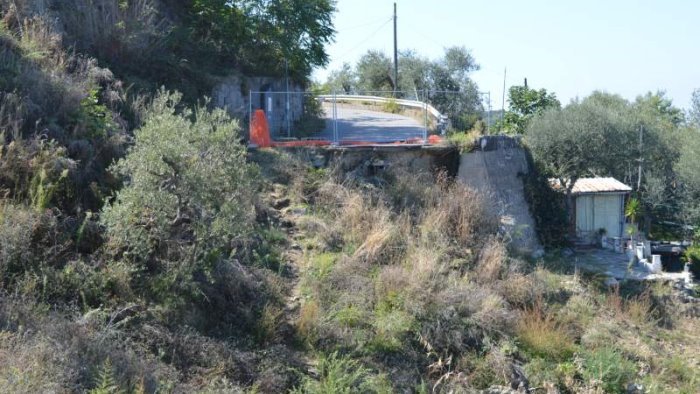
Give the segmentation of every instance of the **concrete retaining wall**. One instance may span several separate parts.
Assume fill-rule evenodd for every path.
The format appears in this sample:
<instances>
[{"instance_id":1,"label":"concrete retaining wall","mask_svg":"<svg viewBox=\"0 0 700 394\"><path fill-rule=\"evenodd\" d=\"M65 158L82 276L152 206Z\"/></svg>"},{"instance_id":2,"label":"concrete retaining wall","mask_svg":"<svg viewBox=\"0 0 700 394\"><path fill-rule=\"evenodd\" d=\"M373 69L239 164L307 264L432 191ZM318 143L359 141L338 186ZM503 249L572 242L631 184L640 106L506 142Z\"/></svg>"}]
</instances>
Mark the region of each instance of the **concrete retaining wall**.
<instances>
[{"instance_id":1,"label":"concrete retaining wall","mask_svg":"<svg viewBox=\"0 0 700 394\"><path fill-rule=\"evenodd\" d=\"M287 91L285 78L256 77L230 76L217 85L212 92L212 100L214 105L224 109L233 117L247 122L251 105L253 110L258 109L265 109L272 137L286 136L286 101L289 97L290 105L289 118L292 123L300 118L303 112L304 88L290 83L290 94L278 93ZM272 104L272 111L268 111L267 104L270 99ZM250 92L254 92L252 96L252 102Z\"/></svg>"},{"instance_id":2,"label":"concrete retaining wall","mask_svg":"<svg viewBox=\"0 0 700 394\"><path fill-rule=\"evenodd\" d=\"M522 176L526 176L530 171L525 150L521 147L519 139L502 136L488 136L480 140L475 151L461 155L458 176L459 181L490 196L488 200L492 202L491 209L500 218L501 230L512 241L512 245L520 252L526 254L539 254L542 250L536 231L534 220L529 210L529 206L525 199Z\"/></svg>"}]
</instances>

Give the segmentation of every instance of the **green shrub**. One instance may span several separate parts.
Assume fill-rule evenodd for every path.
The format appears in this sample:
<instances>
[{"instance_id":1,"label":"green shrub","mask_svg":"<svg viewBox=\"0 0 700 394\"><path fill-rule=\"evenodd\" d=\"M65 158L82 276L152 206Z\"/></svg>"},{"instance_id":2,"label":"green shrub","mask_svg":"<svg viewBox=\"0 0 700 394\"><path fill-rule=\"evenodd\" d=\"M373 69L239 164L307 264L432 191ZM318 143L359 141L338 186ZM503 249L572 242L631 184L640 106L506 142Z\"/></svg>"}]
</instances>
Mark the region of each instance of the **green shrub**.
<instances>
[{"instance_id":1,"label":"green shrub","mask_svg":"<svg viewBox=\"0 0 700 394\"><path fill-rule=\"evenodd\" d=\"M330 273L339 257L339 253L321 253L323 254L316 255L312 257L310 270L313 276L318 279L321 280L327 277Z\"/></svg>"},{"instance_id":2,"label":"green shrub","mask_svg":"<svg viewBox=\"0 0 700 394\"><path fill-rule=\"evenodd\" d=\"M476 145L477 140L480 135L478 132L460 132L456 131L448 133L447 139L450 144L455 146L459 149L461 153L469 152L473 150Z\"/></svg>"},{"instance_id":3,"label":"green shrub","mask_svg":"<svg viewBox=\"0 0 700 394\"><path fill-rule=\"evenodd\" d=\"M522 177L525 198L535 221L535 226L540 240L546 248L559 248L568 246L569 242L567 236L569 232L569 226L567 214L564 204L564 198L563 194L552 189L544 170L533 159L531 153L527 149L527 159L532 172L529 174L523 174Z\"/></svg>"},{"instance_id":4,"label":"green shrub","mask_svg":"<svg viewBox=\"0 0 700 394\"><path fill-rule=\"evenodd\" d=\"M555 385L561 388L565 387L571 389L574 384L577 371L576 365L572 362L567 362L559 363L550 361L540 358L536 358L528 362L524 367L524 371L530 382L531 386L545 386L548 384Z\"/></svg>"},{"instance_id":5,"label":"green shrub","mask_svg":"<svg viewBox=\"0 0 700 394\"><path fill-rule=\"evenodd\" d=\"M253 196L257 189L255 178L256 168L246 163L246 148L238 143L240 127L221 110L209 111L202 107L177 113L181 98L180 94L161 91L145 114L143 127L135 132L135 143L124 158L114 165L113 170L124 177L126 186L116 194L113 203L102 209L101 222L107 229L108 249L115 257L126 261L145 271L143 285L151 289L154 296L176 300L179 290L192 295L201 293L192 288L192 275L198 272L207 275L246 244L245 240L252 230L254 217ZM154 280L146 280L150 274Z\"/></svg>"},{"instance_id":6,"label":"green shrub","mask_svg":"<svg viewBox=\"0 0 700 394\"><path fill-rule=\"evenodd\" d=\"M686 249L685 256L690 266L690 269L693 274L694 278L700 278L700 245L694 245Z\"/></svg>"},{"instance_id":7,"label":"green shrub","mask_svg":"<svg viewBox=\"0 0 700 394\"><path fill-rule=\"evenodd\" d=\"M348 306L336 312L333 317L340 325L345 327L352 328L357 327L366 323L368 317L367 313L356 306L352 305L348 305Z\"/></svg>"},{"instance_id":8,"label":"green shrub","mask_svg":"<svg viewBox=\"0 0 700 394\"><path fill-rule=\"evenodd\" d=\"M397 102L395 99L389 99L388 101L384 103L383 107L383 111L389 113L396 114L401 112L401 107Z\"/></svg>"},{"instance_id":9,"label":"green shrub","mask_svg":"<svg viewBox=\"0 0 700 394\"><path fill-rule=\"evenodd\" d=\"M661 361L662 372L661 376L668 383L673 386L687 388L686 391L681 390L681 392L698 392L700 389L700 377L695 369L689 365L684 359L677 355L672 356Z\"/></svg>"},{"instance_id":10,"label":"green shrub","mask_svg":"<svg viewBox=\"0 0 700 394\"><path fill-rule=\"evenodd\" d=\"M298 137L307 137L311 136L315 133L321 132L326 126L326 116L323 108L319 100L313 95L306 94L303 99L303 110L301 118L294 123L293 136Z\"/></svg>"},{"instance_id":11,"label":"green shrub","mask_svg":"<svg viewBox=\"0 0 700 394\"><path fill-rule=\"evenodd\" d=\"M122 392L119 387L114 376L113 365L108 357L104 362L101 367L98 371L95 381L95 388L89 391L89 394L114 394Z\"/></svg>"},{"instance_id":12,"label":"green shrub","mask_svg":"<svg viewBox=\"0 0 700 394\"><path fill-rule=\"evenodd\" d=\"M22 270L23 267L28 267L34 262L35 258L32 247L32 241L34 230L40 219L37 214L20 206L0 203L0 240L0 277L4 280Z\"/></svg>"},{"instance_id":13,"label":"green shrub","mask_svg":"<svg viewBox=\"0 0 700 394\"><path fill-rule=\"evenodd\" d=\"M625 393L627 384L634 378L636 370L634 363L627 359L618 351L611 347L604 347L594 350L588 351L583 354L583 363L582 376L588 384L601 387L607 393Z\"/></svg>"},{"instance_id":14,"label":"green shrub","mask_svg":"<svg viewBox=\"0 0 700 394\"><path fill-rule=\"evenodd\" d=\"M374 321L373 319L374 336L371 340L369 345L371 349L377 352L384 353L398 352L402 349L408 336L415 328L415 320L413 316L401 310L381 311L375 312Z\"/></svg>"},{"instance_id":15,"label":"green shrub","mask_svg":"<svg viewBox=\"0 0 700 394\"><path fill-rule=\"evenodd\" d=\"M373 374L366 368L357 361L340 355L337 352L323 357L319 360L318 367L319 379L315 380L306 376L299 387L292 391L292 393L300 394L353 393L385 393L391 391L388 382L380 376Z\"/></svg>"},{"instance_id":16,"label":"green shrub","mask_svg":"<svg viewBox=\"0 0 700 394\"><path fill-rule=\"evenodd\" d=\"M100 89L93 88L89 92L80 102L80 108L73 114L74 130L74 134L75 138L92 138L105 137L111 130L116 128L112 118L112 112L102 103L100 103L99 97Z\"/></svg>"}]
</instances>

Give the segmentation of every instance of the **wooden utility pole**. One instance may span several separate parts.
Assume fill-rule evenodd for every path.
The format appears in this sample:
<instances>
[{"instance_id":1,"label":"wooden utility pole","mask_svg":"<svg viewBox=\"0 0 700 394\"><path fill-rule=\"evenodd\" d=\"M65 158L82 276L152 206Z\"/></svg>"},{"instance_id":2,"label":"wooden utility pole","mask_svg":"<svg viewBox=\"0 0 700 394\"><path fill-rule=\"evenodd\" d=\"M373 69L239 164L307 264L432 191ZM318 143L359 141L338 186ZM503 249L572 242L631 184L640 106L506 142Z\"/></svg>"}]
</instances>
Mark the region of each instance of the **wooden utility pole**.
<instances>
[{"instance_id":1,"label":"wooden utility pole","mask_svg":"<svg viewBox=\"0 0 700 394\"><path fill-rule=\"evenodd\" d=\"M397 34L397 5L398 4L394 3L394 15L393 19L394 25L394 93L396 94L398 87L398 57Z\"/></svg>"},{"instance_id":2,"label":"wooden utility pole","mask_svg":"<svg viewBox=\"0 0 700 394\"><path fill-rule=\"evenodd\" d=\"M502 109L501 120L502 124L504 122L505 106L506 83L507 68L504 68L504 78L503 85L502 104Z\"/></svg>"},{"instance_id":3,"label":"wooden utility pole","mask_svg":"<svg viewBox=\"0 0 700 394\"><path fill-rule=\"evenodd\" d=\"M643 126L640 126L639 131L639 144L638 175L637 188L637 192L639 192L641 188L642 172L643 160L644 162L643 155Z\"/></svg>"}]
</instances>

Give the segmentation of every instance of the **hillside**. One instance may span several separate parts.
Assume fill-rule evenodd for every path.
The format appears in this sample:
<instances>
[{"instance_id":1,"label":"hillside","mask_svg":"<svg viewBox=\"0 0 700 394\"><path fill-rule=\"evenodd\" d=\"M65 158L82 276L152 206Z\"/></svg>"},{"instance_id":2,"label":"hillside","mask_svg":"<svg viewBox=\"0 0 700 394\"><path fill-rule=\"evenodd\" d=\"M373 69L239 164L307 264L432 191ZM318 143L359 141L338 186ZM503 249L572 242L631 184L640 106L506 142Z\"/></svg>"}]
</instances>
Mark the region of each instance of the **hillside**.
<instances>
[{"instance_id":1,"label":"hillside","mask_svg":"<svg viewBox=\"0 0 700 394\"><path fill-rule=\"evenodd\" d=\"M500 232L487 197L443 172L401 170L367 171L364 163L346 167L315 150L251 150L239 143L244 127L205 99L217 79L229 72L279 76L285 55L295 79L303 84L312 67L326 61L323 46L332 36L333 2L318 0L298 14L299 1L250 1L237 8L220 1L0 0L0 392L179 393L484 392L700 392L697 297L680 292L669 283L628 283L609 288L602 277L575 272L567 254L554 250L538 261L520 254ZM285 42L286 54L274 45Z\"/></svg>"}]
</instances>

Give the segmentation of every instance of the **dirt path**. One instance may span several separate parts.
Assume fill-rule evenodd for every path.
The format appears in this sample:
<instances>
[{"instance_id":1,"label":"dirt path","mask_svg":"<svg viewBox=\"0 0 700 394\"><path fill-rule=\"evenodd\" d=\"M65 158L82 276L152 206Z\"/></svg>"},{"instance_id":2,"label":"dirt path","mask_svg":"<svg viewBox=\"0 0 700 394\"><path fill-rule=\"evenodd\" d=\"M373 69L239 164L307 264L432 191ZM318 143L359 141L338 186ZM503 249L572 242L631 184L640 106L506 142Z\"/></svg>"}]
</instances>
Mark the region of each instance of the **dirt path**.
<instances>
[{"instance_id":1,"label":"dirt path","mask_svg":"<svg viewBox=\"0 0 700 394\"><path fill-rule=\"evenodd\" d=\"M305 210L291 207L291 202L287 195L287 190L286 186L278 184L274 186L275 191L271 194L274 219L286 234L287 242L281 256L281 263L284 264L283 275L285 294L285 299L279 326L284 338L283 342L287 347L297 366L302 368L308 375L316 376L316 360L309 355L300 343L297 333L298 320L300 316L301 304L301 278L303 274L304 258L303 250L300 244L304 237L304 233L299 229L298 222L305 214Z\"/></svg>"}]
</instances>

